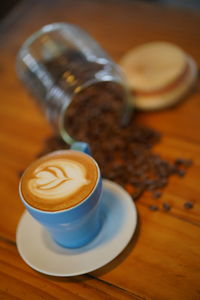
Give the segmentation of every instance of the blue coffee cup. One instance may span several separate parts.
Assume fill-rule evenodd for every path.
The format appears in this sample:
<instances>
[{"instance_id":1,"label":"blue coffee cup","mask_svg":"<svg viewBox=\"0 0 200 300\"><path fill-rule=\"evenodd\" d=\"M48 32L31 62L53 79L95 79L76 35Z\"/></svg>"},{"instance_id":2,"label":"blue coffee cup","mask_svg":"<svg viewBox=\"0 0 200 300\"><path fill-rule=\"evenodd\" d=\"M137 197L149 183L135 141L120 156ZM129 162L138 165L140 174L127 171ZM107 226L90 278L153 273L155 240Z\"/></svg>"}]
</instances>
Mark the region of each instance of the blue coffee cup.
<instances>
[{"instance_id":1,"label":"blue coffee cup","mask_svg":"<svg viewBox=\"0 0 200 300\"><path fill-rule=\"evenodd\" d=\"M41 224L45 227L50 234L54 241L61 246L69 248L77 248L82 246L90 242L99 233L101 226L101 201L102 181L101 177L100 170L95 160L91 157L97 168L98 173L97 180L96 184L91 192L87 198L86 198L80 203L70 208L58 211L46 211L35 208L27 203L22 194L21 189L21 182L20 180L19 190L20 198L30 214ZM84 152L86 156L91 153L89 147L86 143L76 142L71 146L71 150ZM67 150L59 150L58 152L69 151Z\"/></svg>"}]
</instances>

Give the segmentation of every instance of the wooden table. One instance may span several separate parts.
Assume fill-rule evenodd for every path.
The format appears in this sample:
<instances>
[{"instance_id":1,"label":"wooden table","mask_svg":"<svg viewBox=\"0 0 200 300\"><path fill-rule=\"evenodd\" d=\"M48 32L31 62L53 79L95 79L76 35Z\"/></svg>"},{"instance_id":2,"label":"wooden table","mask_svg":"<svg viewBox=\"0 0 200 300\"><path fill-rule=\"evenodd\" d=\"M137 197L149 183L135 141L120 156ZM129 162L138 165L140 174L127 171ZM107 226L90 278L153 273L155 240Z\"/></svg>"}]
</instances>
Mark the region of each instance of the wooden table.
<instances>
[{"instance_id":1,"label":"wooden table","mask_svg":"<svg viewBox=\"0 0 200 300\"><path fill-rule=\"evenodd\" d=\"M155 151L168 159L179 157L192 158L194 163L184 178L172 177L161 199L156 200L160 210L153 212L148 209L153 200L144 195L136 202L139 218L137 232L128 246L116 259L100 269L89 274L70 278L59 278L42 275L26 265L19 255L16 247L15 234L17 225L24 208L20 201L18 194L19 173L33 161L44 147L44 140L53 134L51 128L15 75L15 59L17 51L24 40L33 32L45 24L60 21L75 23L87 30L113 57L116 61L129 49L141 43L156 40L164 40L176 43L193 56L200 66L200 12L179 10L151 4L146 4L132 1L96 0L58 0L27 1L21 3L4 21L0 27L0 164L1 168L0 179L1 206L0 213L0 299L141 299L200 300L200 147L200 92L198 84L192 95L175 108L159 112L141 114L141 121L160 131L163 135L162 141L155 147ZM172 207L171 211L165 212L162 208L163 201L168 201ZM184 209L184 202L189 200L195 204L192 210Z\"/></svg>"}]
</instances>

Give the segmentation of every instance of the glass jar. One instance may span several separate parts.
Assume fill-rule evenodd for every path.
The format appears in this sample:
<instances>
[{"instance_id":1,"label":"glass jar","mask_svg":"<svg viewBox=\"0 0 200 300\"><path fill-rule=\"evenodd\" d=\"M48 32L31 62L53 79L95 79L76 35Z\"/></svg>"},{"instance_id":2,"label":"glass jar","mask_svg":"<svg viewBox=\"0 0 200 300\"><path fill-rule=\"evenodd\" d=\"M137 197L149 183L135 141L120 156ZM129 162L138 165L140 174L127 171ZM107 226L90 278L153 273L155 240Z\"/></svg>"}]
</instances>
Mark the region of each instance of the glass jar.
<instances>
[{"instance_id":1,"label":"glass jar","mask_svg":"<svg viewBox=\"0 0 200 300\"><path fill-rule=\"evenodd\" d=\"M50 122L65 141L69 144L74 144L76 137L70 135L69 130L69 122L66 122L68 109L76 97L77 100L79 94L86 95L83 92L91 87L97 86L98 93L104 88L104 84L107 88L111 87L113 94L113 86L120 88L122 107L121 111L122 119L127 121L132 110L131 97L121 70L118 66L85 31L78 27L67 23L53 23L45 26L28 38L24 43L18 53L16 62L17 74L31 93L35 96L36 101L40 104L45 114ZM80 114L75 116L76 120L81 117ZM115 89L117 94L120 91Z\"/></svg>"}]
</instances>

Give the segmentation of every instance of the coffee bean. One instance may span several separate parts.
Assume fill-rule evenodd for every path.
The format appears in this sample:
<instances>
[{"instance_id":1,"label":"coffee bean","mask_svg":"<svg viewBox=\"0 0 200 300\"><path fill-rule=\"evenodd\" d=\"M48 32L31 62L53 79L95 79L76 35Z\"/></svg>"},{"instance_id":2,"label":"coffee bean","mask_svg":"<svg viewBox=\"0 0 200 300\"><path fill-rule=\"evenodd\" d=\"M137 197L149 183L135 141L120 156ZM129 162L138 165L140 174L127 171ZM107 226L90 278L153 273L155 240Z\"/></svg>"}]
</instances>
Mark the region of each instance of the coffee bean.
<instances>
[{"instance_id":1,"label":"coffee bean","mask_svg":"<svg viewBox=\"0 0 200 300\"><path fill-rule=\"evenodd\" d=\"M136 110L131 118L131 109L128 116L124 113L124 92L121 86L113 82L99 82L81 90L74 97L67 109L64 118L64 126L67 132L75 139L89 143L94 157L99 165L103 178L108 178L118 183L126 188L131 195L133 199L139 198L145 190L152 191L153 198L157 199L161 197L161 192L157 190L167 185L169 177L174 174L181 176L185 176L185 169L191 165L192 161L188 159L178 158L172 164L153 152L152 147L160 141L161 135L160 133L138 122L139 114ZM64 91L66 87L66 82L63 77L63 75L67 69L81 85L83 78L86 79L102 69L102 65L95 62L88 62L85 56L74 50L69 50L60 57L46 63L47 70L51 73L56 82L62 85ZM52 137L45 142L46 152L58 149L69 148L69 146L63 145L63 141L58 137ZM156 206L152 206L151 210L159 209ZM167 203L162 207L167 210ZM123 116L126 122L123 125ZM71 91L73 92L73 85Z\"/></svg>"},{"instance_id":2,"label":"coffee bean","mask_svg":"<svg viewBox=\"0 0 200 300\"><path fill-rule=\"evenodd\" d=\"M149 208L151 211L157 211L158 210L158 206L154 205L150 205Z\"/></svg>"},{"instance_id":3,"label":"coffee bean","mask_svg":"<svg viewBox=\"0 0 200 300\"><path fill-rule=\"evenodd\" d=\"M184 203L184 208L189 209L193 208L193 203L189 201L188 201Z\"/></svg>"},{"instance_id":4,"label":"coffee bean","mask_svg":"<svg viewBox=\"0 0 200 300\"><path fill-rule=\"evenodd\" d=\"M179 165L181 165L185 167L188 167L192 165L192 160L190 159L177 158L175 161L175 165L181 166Z\"/></svg>"},{"instance_id":5,"label":"coffee bean","mask_svg":"<svg viewBox=\"0 0 200 300\"><path fill-rule=\"evenodd\" d=\"M162 193L159 191L155 191L154 193L153 191L153 195L152 193L153 198L157 199L161 197Z\"/></svg>"},{"instance_id":6,"label":"coffee bean","mask_svg":"<svg viewBox=\"0 0 200 300\"><path fill-rule=\"evenodd\" d=\"M161 188L162 187L166 186L167 182L167 179L165 178L161 178L158 183L157 186Z\"/></svg>"},{"instance_id":7,"label":"coffee bean","mask_svg":"<svg viewBox=\"0 0 200 300\"><path fill-rule=\"evenodd\" d=\"M185 170L181 169L179 169L178 172L177 172L180 177L186 176L185 175Z\"/></svg>"},{"instance_id":8,"label":"coffee bean","mask_svg":"<svg viewBox=\"0 0 200 300\"><path fill-rule=\"evenodd\" d=\"M116 173L111 171L110 170L107 174L107 177L110 179L115 179L116 177Z\"/></svg>"},{"instance_id":9,"label":"coffee bean","mask_svg":"<svg viewBox=\"0 0 200 300\"><path fill-rule=\"evenodd\" d=\"M156 181L153 179L146 179L145 181L145 185L148 186L152 187L153 186L155 185Z\"/></svg>"},{"instance_id":10,"label":"coffee bean","mask_svg":"<svg viewBox=\"0 0 200 300\"><path fill-rule=\"evenodd\" d=\"M162 206L164 207L162 208L166 211L169 211L171 208L170 204L166 202L164 202Z\"/></svg>"},{"instance_id":11,"label":"coffee bean","mask_svg":"<svg viewBox=\"0 0 200 300\"><path fill-rule=\"evenodd\" d=\"M175 161L175 164L178 165L182 165L184 161L185 160L181 158L177 158Z\"/></svg>"},{"instance_id":12,"label":"coffee bean","mask_svg":"<svg viewBox=\"0 0 200 300\"><path fill-rule=\"evenodd\" d=\"M145 190L145 188L142 184L139 188L138 186L138 190L137 188L135 193L134 194L133 196L132 194L133 198L133 199L137 199L138 198L142 195Z\"/></svg>"}]
</instances>

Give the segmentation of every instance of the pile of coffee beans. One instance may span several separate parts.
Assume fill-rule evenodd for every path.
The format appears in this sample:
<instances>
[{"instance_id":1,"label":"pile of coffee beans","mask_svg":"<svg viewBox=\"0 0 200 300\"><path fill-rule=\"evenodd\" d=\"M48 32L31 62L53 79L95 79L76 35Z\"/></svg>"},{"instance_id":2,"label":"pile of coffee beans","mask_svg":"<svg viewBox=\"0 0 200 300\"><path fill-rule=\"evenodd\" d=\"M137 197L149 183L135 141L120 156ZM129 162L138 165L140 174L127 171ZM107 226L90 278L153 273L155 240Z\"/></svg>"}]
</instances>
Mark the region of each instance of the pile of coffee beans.
<instances>
[{"instance_id":1,"label":"pile of coffee beans","mask_svg":"<svg viewBox=\"0 0 200 300\"><path fill-rule=\"evenodd\" d=\"M138 198L143 192L147 190L151 192L153 198L158 199L161 195L162 189L167 185L169 177L174 174L180 176L184 176L187 168L191 165L191 161L179 158L173 162L169 162L153 152L151 147L160 141L160 133L137 122L137 114L134 112L129 122L125 127L122 121L123 115L124 104L122 100L122 94L119 85L109 83L99 83L85 89L76 95L66 112L65 119L65 127L68 133L75 139L89 143L94 157L98 163L102 172L102 176L118 183L125 188L134 199ZM42 154L55 150L68 147L59 137L54 137L46 140L46 148ZM170 210L166 203L164 209Z\"/></svg>"}]
</instances>

